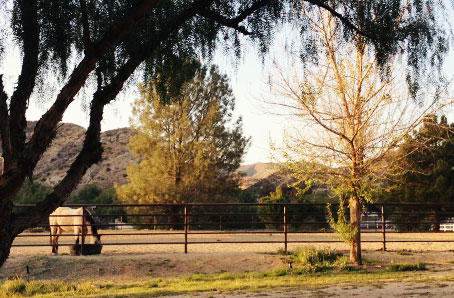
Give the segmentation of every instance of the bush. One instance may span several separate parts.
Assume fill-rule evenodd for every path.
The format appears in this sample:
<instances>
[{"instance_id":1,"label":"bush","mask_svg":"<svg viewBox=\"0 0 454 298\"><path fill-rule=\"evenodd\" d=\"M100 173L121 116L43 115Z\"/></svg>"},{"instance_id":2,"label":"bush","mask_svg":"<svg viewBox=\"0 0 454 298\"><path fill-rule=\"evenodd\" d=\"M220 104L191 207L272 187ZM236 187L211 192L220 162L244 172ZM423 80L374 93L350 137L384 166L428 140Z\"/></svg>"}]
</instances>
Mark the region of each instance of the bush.
<instances>
[{"instance_id":1,"label":"bush","mask_svg":"<svg viewBox=\"0 0 454 298\"><path fill-rule=\"evenodd\" d=\"M52 188L48 186L42 185L40 183L29 181L31 180L26 179L19 192L15 201L16 204L35 204L43 200L52 190Z\"/></svg>"}]
</instances>

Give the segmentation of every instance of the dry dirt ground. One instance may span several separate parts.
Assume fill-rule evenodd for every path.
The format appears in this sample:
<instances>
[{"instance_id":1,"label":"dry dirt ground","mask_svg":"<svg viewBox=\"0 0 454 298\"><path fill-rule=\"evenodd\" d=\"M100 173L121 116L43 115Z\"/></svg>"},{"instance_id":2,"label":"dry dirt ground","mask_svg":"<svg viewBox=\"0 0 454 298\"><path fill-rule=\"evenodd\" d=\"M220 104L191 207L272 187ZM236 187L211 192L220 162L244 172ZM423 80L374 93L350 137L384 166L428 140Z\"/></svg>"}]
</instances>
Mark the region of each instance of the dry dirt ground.
<instances>
[{"instance_id":1,"label":"dry dirt ground","mask_svg":"<svg viewBox=\"0 0 454 298\"><path fill-rule=\"evenodd\" d=\"M68 247L60 246L60 256L51 256L50 247L13 247L8 260L0 270L0 280L17 276L40 280L57 279L68 281L88 281L124 283L145 280L158 277L169 277L199 273L263 271L286 266L285 257L275 253L284 247L282 243L242 244L221 243L228 241L279 241L283 239L282 235L265 234L223 235L190 235L189 240L193 242L208 241L212 244L189 244L188 254L184 254L183 235L177 233L169 235L142 235L143 231L130 236L105 234L121 234L122 232L105 231L103 239L104 243L114 243L118 245L104 245L102 254L95 256L70 256ZM366 262L365 270L378 270L392 264L422 262L428 264L428 270L417 274L430 275L435 282L421 284L392 282L382 284L378 286L359 286L337 285L322 289L314 290L287 289L263 293L199 293L199 297L235 297L239 298L250 297L344 297L348 296L389 297L396 296L415 297L436 295L443 297L453 296L454 290L454 243L446 242L454 238L454 234L389 234L387 240L420 241L427 239L446 241L438 243L408 242L387 244L388 252L381 252L382 243L363 243L363 257ZM334 240L333 235L319 234L297 234L289 236L289 240ZM347 253L347 247L341 243L321 243L317 244L289 244L289 251L303 245L326 247ZM45 244L49 241L44 232L40 237L26 237L17 239L16 244ZM158 244L142 245L127 244L127 243L160 242L175 242L169 245ZM365 235L363 239L376 240L381 238L380 234ZM71 243L72 239L62 239L62 243ZM437 277L444 277L442 282L436 282ZM28 265L29 275L25 272Z\"/></svg>"}]
</instances>

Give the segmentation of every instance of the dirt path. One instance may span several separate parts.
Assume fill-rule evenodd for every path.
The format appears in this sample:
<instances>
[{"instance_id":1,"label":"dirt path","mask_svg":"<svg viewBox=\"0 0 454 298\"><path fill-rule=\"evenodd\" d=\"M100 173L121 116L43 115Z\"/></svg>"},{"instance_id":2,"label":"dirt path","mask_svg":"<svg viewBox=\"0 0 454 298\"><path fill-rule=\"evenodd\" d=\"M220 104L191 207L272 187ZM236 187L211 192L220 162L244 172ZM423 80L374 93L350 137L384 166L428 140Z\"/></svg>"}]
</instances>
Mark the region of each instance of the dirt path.
<instances>
[{"instance_id":1,"label":"dirt path","mask_svg":"<svg viewBox=\"0 0 454 298\"><path fill-rule=\"evenodd\" d=\"M309 290L302 290L288 289L262 292L250 293L203 293L192 296L188 295L170 296L173 298L196 297L202 298L206 297L217 298L256 298L260 297L275 298L284 298L327 297L364 297L371 298L394 297L452 297L454 292L454 282L438 282L426 284L414 283L392 283L369 286L334 286L321 289Z\"/></svg>"}]
</instances>

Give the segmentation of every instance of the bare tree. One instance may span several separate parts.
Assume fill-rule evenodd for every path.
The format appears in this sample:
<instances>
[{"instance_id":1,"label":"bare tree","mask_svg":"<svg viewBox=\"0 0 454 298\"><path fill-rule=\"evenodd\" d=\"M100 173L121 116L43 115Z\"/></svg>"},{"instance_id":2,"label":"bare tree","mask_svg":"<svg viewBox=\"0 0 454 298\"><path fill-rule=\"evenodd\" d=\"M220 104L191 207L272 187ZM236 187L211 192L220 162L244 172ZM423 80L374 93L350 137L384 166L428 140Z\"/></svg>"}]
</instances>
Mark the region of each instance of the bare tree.
<instances>
[{"instance_id":1,"label":"bare tree","mask_svg":"<svg viewBox=\"0 0 454 298\"><path fill-rule=\"evenodd\" d=\"M270 80L272 88L280 98L274 103L286 108L303 124L298 128L287 133L281 152L291 172L304 179L319 179L333 187L342 201L348 198L350 213L350 222L344 230L344 237L350 244L350 262L361 265L360 223L362 202L371 200L371 191L377 184L377 179L389 165L389 153L402 141L404 137L418 125L426 114L433 113L438 109L447 104L441 97L424 105L416 103L408 93L402 70L398 69L399 56L385 68L378 68L375 53L358 36L348 43L342 37L342 32L337 21L330 15L317 8L303 11L314 30L314 41L321 50L315 62L302 64L300 69L294 64L297 59L292 59L293 67L284 67L276 65L277 72Z\"/></svg>"}]
</instances>

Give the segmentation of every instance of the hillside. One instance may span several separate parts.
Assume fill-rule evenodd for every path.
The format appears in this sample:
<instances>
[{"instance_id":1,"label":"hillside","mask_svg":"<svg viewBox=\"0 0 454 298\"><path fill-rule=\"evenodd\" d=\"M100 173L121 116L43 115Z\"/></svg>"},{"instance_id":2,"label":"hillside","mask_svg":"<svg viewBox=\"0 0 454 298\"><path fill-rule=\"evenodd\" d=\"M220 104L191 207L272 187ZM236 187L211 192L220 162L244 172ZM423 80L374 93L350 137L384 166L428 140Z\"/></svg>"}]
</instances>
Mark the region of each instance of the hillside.
<instances>
[{"instance_id":1,"label":"hillside","mask_svg":"<svg viewBox=\"0 0 454 298\"><path fill-rule=\"evenodd\" d=\"M279 164L275 163L256 163L254 164L241 166L236 172L241 176L240 188L246 190L252 190L258 198L268 195L270 192L274 192L278 186L285 188L287 188L289 184L295 181L294 179L287 176L281 173Z\"/></svg>"},{"instance_id":2,"label":"hillside","mask_svg":"<svg viewBox=\"0 0 454 298\"><path fill-rule=\"evenodd\" d=\"M262 180L266 179L278 171L278 165L274 163L257 163L253 164L240 166L236 172L241 176L241 189L247 189L254 185Z\"/></svg>"},{"instance_id":3,"label":"hillside","mask_svg":"<svg viewBox=\"0 0 454 298\"><path fill-rule=\"evenodd\" d=\"M69 123L61 123L58 128L56 136L51 145L43 155L36 167L33 174L33 180L43 184L53 186L61 180L81 149L86 129L80 126ZM104 146L104 151L101 162L91 167L84 176L79 187L86 184L96 184L102 188L111 188L115 182L122 184L126 183L126 169L129 163L133 161L133 157L127 148L131 132L129 128L121 128L104 132L101 135L101 141ZM30 137L36 122L29 122L26 132L27 138Z\"/></svg>"},{"instance_id":4,"label":"hillside","mask_svg":"<svg viewBox=\"0 0 454 298\"><path fill-rule=\"evenodd\" d=\"M106 131L101 134L101 141L104 146L104 152L101 162L92 166L87 172L83 178L79 187L88 184L95 184L102 188L109 188L113 186L116 181L120 185L127 182L126 168L133 161L133 157L127 147L131 133L130 128L121 128L113 130ZM74 160L81 149L86 130L82 127L71 123L62 123L59 127L55 138L51 145L38 163L33 174L33 179L42 184L53 186L57 184L64 176L70 165ZM241 166L237 171L241 176L241 189L247 189L252 187L261 189L265 192L269 190L274 191L276 185L282 184L283 180L277 173L279 165L271 163L258 163L254 164ZM36 122L29 122L26 133L29 138Z\"/></svg>"}]
</instances>

